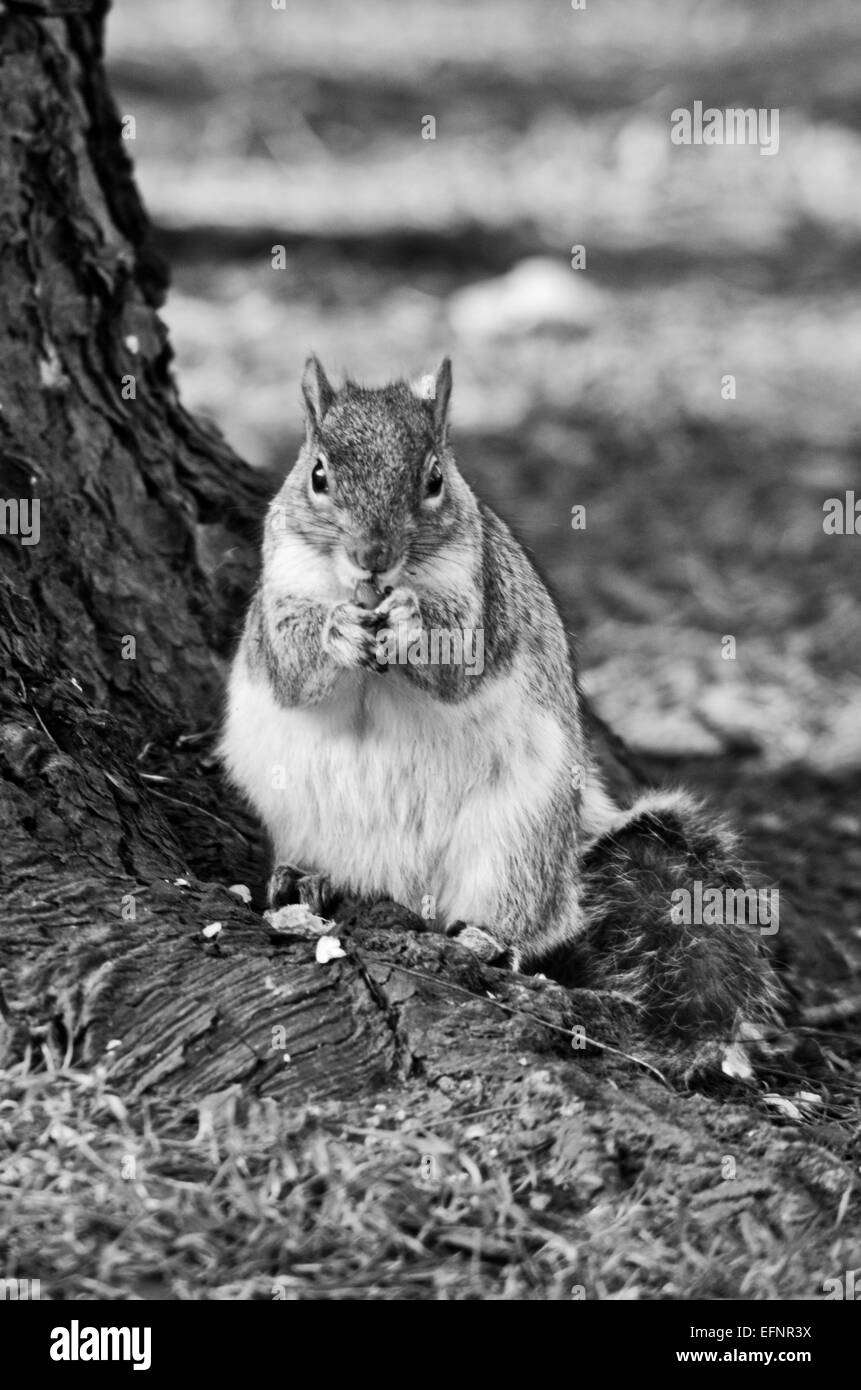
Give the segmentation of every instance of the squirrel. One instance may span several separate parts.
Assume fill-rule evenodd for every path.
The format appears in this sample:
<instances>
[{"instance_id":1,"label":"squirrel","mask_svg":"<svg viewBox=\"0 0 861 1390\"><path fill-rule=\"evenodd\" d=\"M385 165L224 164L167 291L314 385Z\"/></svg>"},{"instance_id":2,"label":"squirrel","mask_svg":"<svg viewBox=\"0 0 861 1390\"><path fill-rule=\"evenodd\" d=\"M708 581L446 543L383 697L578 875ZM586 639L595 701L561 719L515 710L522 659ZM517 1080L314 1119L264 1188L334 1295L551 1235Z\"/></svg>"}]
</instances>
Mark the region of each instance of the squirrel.
<instances>
[{"instance_id":1,"label":"squirrel","mask_svg":"<svg viewBox=\"0 0 861 1390\"><path fill-rule=\"evenodd\" d=\"M305 442L266 516L261 572L230 674L221 758L269 831L274 851L269 906L294 898L298 879L317 886L315 901L324 906L341 897L395 900L487 959L530 973L542 969L567 983L618 989L635 1000L652 1024L671 1033L731 1037L775 1023L780 991L759 939L749 927L685 925L671 907L673 890L697 880L740 888L745 881L732 834L684 791L648 792L624 807L609 795L597 763L564 623L544 581L506 524L475 496L458 469L449 433L450 359L429 376L370 389L348 380L336 391L313 355L303 373Z\"/></svg>"}]
</instances>

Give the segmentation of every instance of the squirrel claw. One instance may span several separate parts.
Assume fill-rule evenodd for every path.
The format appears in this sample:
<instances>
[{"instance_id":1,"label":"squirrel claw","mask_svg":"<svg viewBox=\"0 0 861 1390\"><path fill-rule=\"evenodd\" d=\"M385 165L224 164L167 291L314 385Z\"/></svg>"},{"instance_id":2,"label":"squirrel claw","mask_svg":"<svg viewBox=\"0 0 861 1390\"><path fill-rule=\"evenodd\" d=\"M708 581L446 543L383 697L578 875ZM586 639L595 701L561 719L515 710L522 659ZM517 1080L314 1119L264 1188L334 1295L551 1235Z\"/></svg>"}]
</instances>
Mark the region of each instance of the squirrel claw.
<instances>
[{"instance_id":1,"label":"squirrel claw","mask_svg":"<svg viewBox=\"0 0 861 1390\"><path fill-rule=\"evenodd\" d=\"M298 882L298 889L299 901L307 906L311 912L320 917L329 917L337 903L338 897L333 887L329 876L323 873L305 874Z\"/></svg>"},{"instance_id":2,"label":"squirrel claw","mask_svg":"<svg viewBox=\"0 0 861 1390\"><path fill-rule=\"evenodd\" d=\"M273 910L298 902L298 892L297 885L302 876L302 871L290 864L277 864L273 869L267 885L267 908Z\"/></svg>"},{"instance_id":3,"label":"squirrel claw","mask_svg":"<svg viewBox=\"0 0 861 1390\"><path fill-rule=\"evenodd\" d=\"M506 948L489 932L483 928L470 923L456 922L445 933L470 950L484 963L498 962L508 954Z\"/></svg>"},{"instance_id":4,"label":"squirrel claw","mask_svg":"<svg viewBox=\"0 0 861 1390\"><path fill-rule=\"evenodd\" d=\"M375 610L375 616L379 624L377 635L378 639L405 639L409 643L421 637L422 621L418 598L414 590L406 586L387 589L385 596Z\"/></svg>"},{"instance_id":5,"label":"squirrel claw","mask_svg":"<svg viewBox=\"0 0 861 1390\"><path fill-rule=\"evenodd\" d=\"M384 596L375 610L376 620L387 619L390 626L394 626L399 622L420 622L420 611L418 597L412 588L402 585L394 588L388 587L384 592Z\"/></svg>"},{"instance_id":6,"label":"squirrel claw","mask_svg":"<svg viewBox=\"0 0 861 1390\"><path fill-rule=\"evenodd\" d=\"M273 870L267 886L267 905L271 911L287 905L302 903L317 916L329 916L338 899L327 874L309 872L290 864L277 864Z\"/></svg>"}]
</instances>

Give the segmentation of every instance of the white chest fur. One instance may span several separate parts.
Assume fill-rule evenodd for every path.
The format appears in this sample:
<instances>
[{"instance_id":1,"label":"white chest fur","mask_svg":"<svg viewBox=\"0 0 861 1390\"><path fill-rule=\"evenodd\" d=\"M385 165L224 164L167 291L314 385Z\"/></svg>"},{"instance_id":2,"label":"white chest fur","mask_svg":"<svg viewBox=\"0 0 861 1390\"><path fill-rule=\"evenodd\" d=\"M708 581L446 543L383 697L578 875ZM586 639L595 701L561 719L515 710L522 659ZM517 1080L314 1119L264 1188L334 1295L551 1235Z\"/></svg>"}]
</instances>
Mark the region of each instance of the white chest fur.
<instances>
[{"instance_id":1,"label":"white chest fur","mask_svg":"<svg viewBox=\"0 0 861 1390\"><path fill-rule=\"evenodd\" d=\"M335 886L353 893L391 897L442 926L454 920L493 923L512 857L524 851L525 842L565 777L572 758L561 723L525 700L525 673L515 669L500 679L485 679L470 699L446 705L418 688L396 669L379 676L346 672L333 698L309 708L285 708L277 703L264 680L253 678L240 659L234 667L222 750L235 781L247 793L273 838L276 860L329 874Z\"/></svg>"}]
</instances>

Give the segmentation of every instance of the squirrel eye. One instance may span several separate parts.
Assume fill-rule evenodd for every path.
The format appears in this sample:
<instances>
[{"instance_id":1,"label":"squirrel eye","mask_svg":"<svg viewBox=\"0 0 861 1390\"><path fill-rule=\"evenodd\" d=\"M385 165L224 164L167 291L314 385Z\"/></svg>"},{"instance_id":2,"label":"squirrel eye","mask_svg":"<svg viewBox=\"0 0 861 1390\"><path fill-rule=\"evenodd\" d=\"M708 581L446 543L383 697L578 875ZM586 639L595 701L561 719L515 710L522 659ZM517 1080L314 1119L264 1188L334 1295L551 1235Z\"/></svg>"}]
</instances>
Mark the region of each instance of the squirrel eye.
<instances>
[{"instance_id":1,"label":"squirrel eye","mask_svg":"<svg viewBox=\"0 0 861 1390\"><path fill-rule=\"evenodd\" d=\"M426 496L430 498L434 498L439 496L442 490L443 484L443 474L436 456L431 455L431 464L426 481Z\"/></svg>"},{"instance_id":2,"label":"squirrel eye","mask_svg":"<svg viewBox=\"0 0 861 1390\"><path fill-rule=\"evenodd\" d=\"M313 491L318 494L323 494L328 493L329 489L328 476L326 470L325 464L321 458L318 458L311 472L311 486Z\"/></svg>"}]
</instances>

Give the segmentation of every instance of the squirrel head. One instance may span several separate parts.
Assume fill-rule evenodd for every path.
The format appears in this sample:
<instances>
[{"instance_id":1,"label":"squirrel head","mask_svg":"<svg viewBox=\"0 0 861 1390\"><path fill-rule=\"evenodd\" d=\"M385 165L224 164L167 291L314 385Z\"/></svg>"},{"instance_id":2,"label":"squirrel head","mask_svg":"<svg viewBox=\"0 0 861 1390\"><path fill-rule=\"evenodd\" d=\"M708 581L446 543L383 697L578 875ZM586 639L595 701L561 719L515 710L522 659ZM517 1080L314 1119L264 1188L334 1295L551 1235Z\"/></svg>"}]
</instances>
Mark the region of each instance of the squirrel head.
<instances>
[{"instance_id":1,"label":"squirrel head","mask_svg":"<svg viewBox=\"0 0 861 1390\"><path fill-rule=\"evenodd\" d=\"M401 379L380 389L368 389L348 380L336 391L316 356L309 357L301 380L305 407L305 439L296 462L272 508L280 512L282 527L330 559L339 580L349 585L368 575L390 584L418 568L427 569L436 551L464 532L466 519L476 510L475 499L457 469L448 437L448 410L452 380L450 359L444 358L435 372L413 383Z\"/></svg>"}]
</instances>

